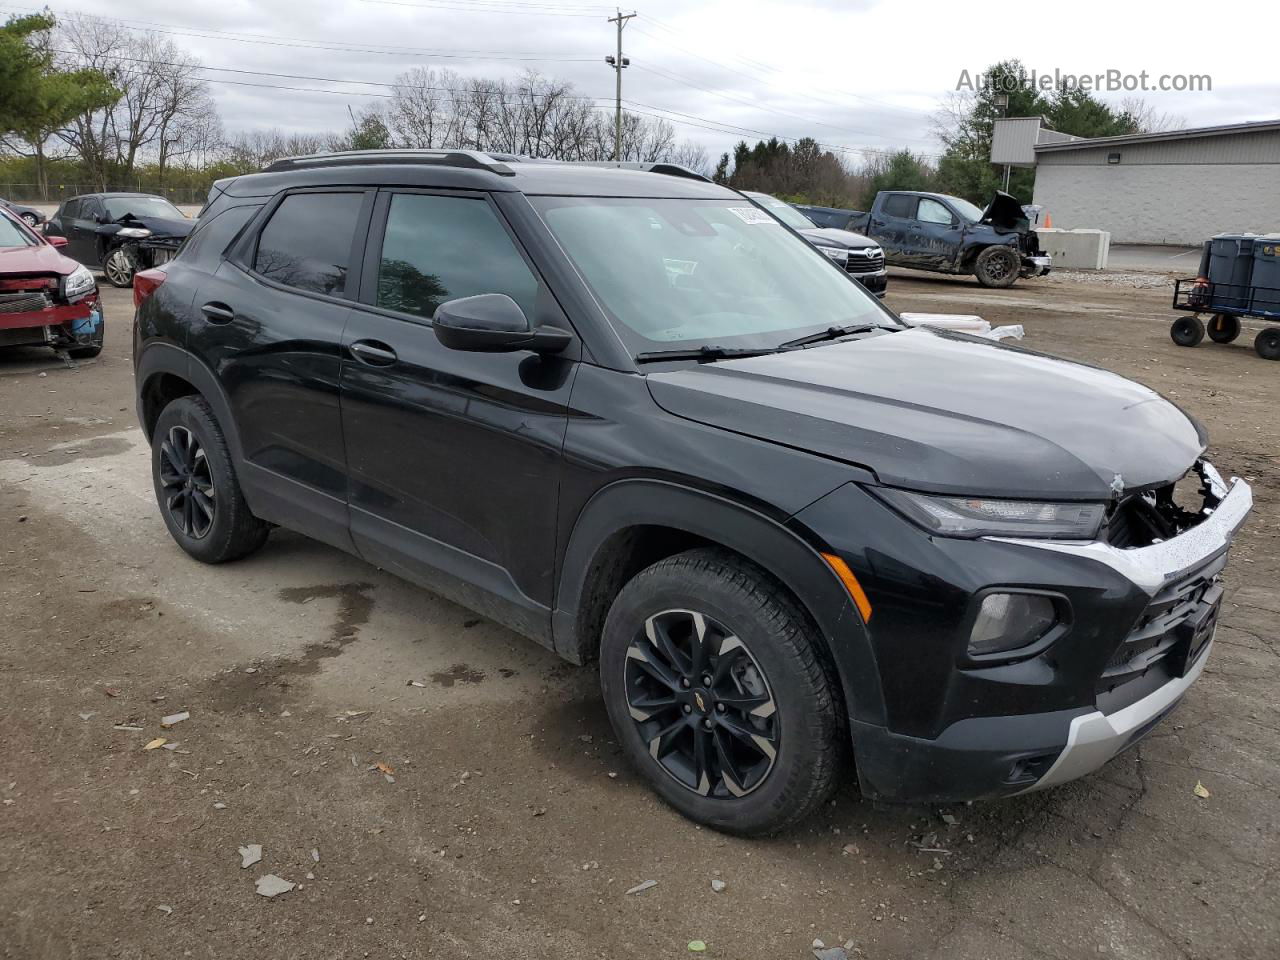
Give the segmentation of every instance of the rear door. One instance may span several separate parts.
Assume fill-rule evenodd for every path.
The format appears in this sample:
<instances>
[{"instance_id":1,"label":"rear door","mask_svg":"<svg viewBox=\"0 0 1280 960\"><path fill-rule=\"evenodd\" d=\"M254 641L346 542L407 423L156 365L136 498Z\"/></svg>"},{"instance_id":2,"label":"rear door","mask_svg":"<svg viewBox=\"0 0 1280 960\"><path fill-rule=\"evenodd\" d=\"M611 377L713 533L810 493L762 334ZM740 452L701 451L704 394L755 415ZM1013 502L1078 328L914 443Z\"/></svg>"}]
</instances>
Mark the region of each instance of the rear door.
<instances>
[{"instance_id":1,"label":"rear door","mask_svg":"<svg viewBox=\"0 0 1280 960\"><path fill-rule=\"evenodd\" d=\"M556 515L569 392L576 367L577 343L565 355L541 356L529 352L479 353L447 349L434 336L430 321L439 303L486 292L512 296L532 323L569 327L563 313L490 197L477 193L396 190L380 192L366 256L360 300L347 325L342 383L342 425L349 466L351 534L362 555L533 636L545 636L549 628Z\"/></svg>"},{"instance_id":2,"label":"rear door","mask_svg":"<svg viewBox=\"0 0 1280 960\"><path fill-rule=\"evenodd\" d=\"M343 331L356 290L373 191L338 189L287 191L267 207L213 274L202 282L194 298L188 346L217 376L232 409L244 456L241 481L256 512L265 518L350 550L346 505L346 472L339 401Z\"/></svg>"}]
</instances>

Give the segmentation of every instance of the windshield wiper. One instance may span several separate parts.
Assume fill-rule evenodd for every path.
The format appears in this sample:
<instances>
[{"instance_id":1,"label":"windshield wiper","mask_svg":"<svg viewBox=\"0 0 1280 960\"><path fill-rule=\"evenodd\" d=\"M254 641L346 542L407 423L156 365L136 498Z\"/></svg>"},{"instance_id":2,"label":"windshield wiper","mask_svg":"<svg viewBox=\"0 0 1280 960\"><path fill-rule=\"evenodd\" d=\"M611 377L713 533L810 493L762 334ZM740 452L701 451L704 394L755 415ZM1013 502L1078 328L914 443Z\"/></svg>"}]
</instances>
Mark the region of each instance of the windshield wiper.
<instances>
[{"instance_id":1,"label":"windshield wiper","mask_svg":"<svg viewBox=\"0 0 1280 960\"><path fill-rule=\"evenodd\" d=\"M804 346L810 344L873 331L879 329L889 329L880 324L861 324L841 327L835 326L830 327L825 330L781 343L776 349L787 350Z\"/></svg>"},{"instance_id":2,"label":"windshield wiper","mask_svg":"<svg viewBox=\"0 0 1280 960\"><path fill-rule=\"evenodd\" d=\"M636 355L636 361L641 363L660 361L694 360L703 361L761 356L776 352L776 348L738 348L715 345L703 345L695 348L684 348L668 350L643 352Z\"/></svg>"}]
</instances>

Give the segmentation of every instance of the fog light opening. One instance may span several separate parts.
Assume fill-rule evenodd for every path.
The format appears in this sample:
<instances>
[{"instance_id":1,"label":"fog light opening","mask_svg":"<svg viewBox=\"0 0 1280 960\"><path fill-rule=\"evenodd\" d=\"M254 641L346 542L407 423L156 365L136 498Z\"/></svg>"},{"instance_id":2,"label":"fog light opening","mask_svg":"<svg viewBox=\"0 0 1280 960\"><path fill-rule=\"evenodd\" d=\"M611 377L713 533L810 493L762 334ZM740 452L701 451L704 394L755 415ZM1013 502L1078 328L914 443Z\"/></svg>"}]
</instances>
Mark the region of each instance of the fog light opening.
<instances>
[{"instance_id":1,"label":"fog light opening","mask_svg":"<svg viewBox=\"0 0 1280 960\"><path fill-rule=\"evenodd\" d=\"M1043 638L1059 622L1054 602L1050 597L1033 594L994 592L986 595L983 599L973 625L968 647L970 656L982 658L1011 653L1031 645Z\"/></svg>"}]
</instances>

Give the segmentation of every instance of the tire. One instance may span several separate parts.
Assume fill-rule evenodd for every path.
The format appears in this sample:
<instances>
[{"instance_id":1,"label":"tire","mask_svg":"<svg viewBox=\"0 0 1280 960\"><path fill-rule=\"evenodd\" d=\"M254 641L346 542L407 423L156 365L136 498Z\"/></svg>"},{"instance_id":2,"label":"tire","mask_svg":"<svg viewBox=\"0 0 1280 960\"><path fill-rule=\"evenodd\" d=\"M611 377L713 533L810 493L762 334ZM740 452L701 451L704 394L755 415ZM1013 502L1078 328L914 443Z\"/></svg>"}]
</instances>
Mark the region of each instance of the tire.
<instances>
[{"instance_id":1,"label":"tire","mask_svg":"<svg viewBox=\"0 0 1280 960\"><path fill-rule=\"evenodd\" d=\"M1259 332L1256 337L1254 343L1255 352L1261 357L1268 360L1280 360L1280 328L1268 327Z\"/></svg>"},{"instance_id":2,"label":"tire","mask_svg":"<svg viewBox=\"0 0 1280 960\"><path fill-rule=\"evenodd\" d=\"M123 247L119 247L109 253L103 262L103 273L108 282L118 288L128 288L132 286L133 277L137 270L136 264Z\"/></svg>"},{"instance_id":3,"label":"tire","mask_svg":"<svg viewBox=\"0 0 1280 960\"><path fill-rule=\"evenodd\" d=\"M989 247L981 252L974 263L974 274L982 286L992 288L1008 288L1017 280L1021 267L1021 258L1014 248L1002 245Z\"/></svg>"},{"instance_id":4,"label":"tire","mask_svg":"<svg viewBox=\"0 0 1280 960\"><path fill-rule=\"evenodd\" d=\"M765 571L724 551L703 548L676 555L644 569L621 589L605 620L600 655L601 686L609 716L624 752L653 788L671 806L690 819L721 831L742 835L771 834L801 820L827 800L837 785L844 740L844 718L836 695L837 683L821 652L822 639L786 591ZM700 621L706 650L705 670L700 672L690 656ZM699 738L708 762L698 765Z\"/></svg>"},{"instance_id":5,"label":"tire","mask_svg":"<svg viewBox=\"0 0 1280 960\"><path fill-rule=\"evenodd\" d=\"M39 223L39 219L33 214L25 213L20 216L28 226L34 229Z\"/></svg>"},{"instance_id":6,"label":"tire","mask_svg":"<svg viewBox=\"0 0 1280 960\"><path fill-rule=\"evenodd\" d=\"M1177 345L1185 347L1193 347L1198 345L1204 338L1206 332L1204 323L1196 316L1182 316L1173 322L1170 329L1170 337Z\"/></svg>"},{"instance_id":7,"label":"tire","mask_svg":"<svg viewBox=\"0 0 1280 960\"><path fill-rule=\"evenodd\" d=\"M75 360L91 359L100 355L104 346L100 343L94 345L72 348L67 351L68 355Z\"/></svg>"},{"instance_id":8,"label":"tire","mask_svg":"<svg viewBox=\"0 0 1280 960\"><path fill-rule=\"evenodd\" d=\"M1212 318L1207 326L1207 332L1209 337L1213 342L1223 344L1231 343L1238 338L1241 332L1241 323L1238 317L1225 314L1217 314Z\"/></svg>"},{"instance_id":9,"label":"tire","mask_svg":"<svg viewBox=\"0 0 1280 960\"><path fill-rule=\"evenodd\" d=\"M200 396L183 396L169 403L159 416L152 438L152 462L153 482L161 515L174 540L192 557L206 563L215 564L238 559L258 550L266 541L270 526L252 515L242 495L225 438L207 402Z\"/></svg>"}]
</instances>

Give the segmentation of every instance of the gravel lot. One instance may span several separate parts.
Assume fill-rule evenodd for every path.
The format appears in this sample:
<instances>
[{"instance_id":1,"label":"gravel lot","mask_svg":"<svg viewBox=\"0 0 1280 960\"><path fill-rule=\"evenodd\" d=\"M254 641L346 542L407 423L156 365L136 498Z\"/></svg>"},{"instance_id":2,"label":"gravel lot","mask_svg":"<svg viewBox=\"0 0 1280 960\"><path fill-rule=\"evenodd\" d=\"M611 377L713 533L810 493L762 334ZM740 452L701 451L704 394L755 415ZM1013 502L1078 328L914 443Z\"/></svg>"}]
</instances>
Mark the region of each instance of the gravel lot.
<instances>
[{"instance_id":1,"label":"gravel lot","mask_svg":"<svg viewBox=\"0 0 1280 960\"><path fill-rule=\"evenodd\" d=\"M994 323L1024 323L1029 347L1106 366L1158 389L1206 421L1219 467L1254 481L1257 507L1236 548L1219 638L1204 676L1173 715L1139 746L1085 781L1024 799L946 809L873 807L848 783L828 810L788 836L748 842L697 829L660 804L626 767L612 742L593 676L492 624L339 552L278 530L260 555L220 568L200 567L167 536L151 496L147 449L133 417L129 292L107 289L108 350L73 370L38 350L0 356L0 799L0 956L8 958L319 958L680 958L699 939L714 958L802 960L816 938L865 958L1194 958L1274 960L1280 951L1280 647L1276 647L1280 368L1252 354L1252 328L1235 345L1179 349L1168 338L1168 290L1103 284L1081 275L1021 283L1010 291L981 290L969 279L894 276L889 303L901 310L978 313ZM255 880L270 873L299 885L272 900L255 894ZM239 846L262 845L261 861L242 869ZM159 718L183 711L191 717L164 731Z\"/></svg>"}]
</instances>

